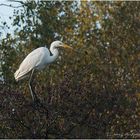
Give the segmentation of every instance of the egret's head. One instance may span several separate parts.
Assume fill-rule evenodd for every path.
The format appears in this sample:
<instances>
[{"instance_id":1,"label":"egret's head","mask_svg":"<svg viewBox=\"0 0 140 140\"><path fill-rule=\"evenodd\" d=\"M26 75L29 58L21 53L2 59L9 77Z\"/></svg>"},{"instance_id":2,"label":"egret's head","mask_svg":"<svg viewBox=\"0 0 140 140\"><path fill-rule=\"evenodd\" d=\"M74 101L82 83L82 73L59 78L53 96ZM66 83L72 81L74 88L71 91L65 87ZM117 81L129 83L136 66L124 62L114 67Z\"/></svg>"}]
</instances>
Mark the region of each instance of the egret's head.
<instances>
[{"instance_id":1,"label":"egret's head","mask_svg":"<svg viewBox=\"0 0 140 140\"><path fill-rule=\"evenodd\" d=\"M52 42L51 46L55 47L56 48L66 48L71 49L73 48L69 46L60 41L56 41Z\"/></svg>"}]
</instances>

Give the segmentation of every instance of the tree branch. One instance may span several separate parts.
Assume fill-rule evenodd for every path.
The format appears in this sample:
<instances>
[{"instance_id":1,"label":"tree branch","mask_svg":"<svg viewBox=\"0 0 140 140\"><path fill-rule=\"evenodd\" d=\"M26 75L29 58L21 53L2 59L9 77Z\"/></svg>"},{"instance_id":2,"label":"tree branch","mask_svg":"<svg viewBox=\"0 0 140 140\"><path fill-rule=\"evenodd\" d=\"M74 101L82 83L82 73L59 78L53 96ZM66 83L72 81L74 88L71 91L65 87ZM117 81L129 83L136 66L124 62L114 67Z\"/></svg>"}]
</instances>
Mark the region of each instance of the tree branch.
<instances>
[{"instance_id":1,"label":"tree branch","mask_svg":"<svg viewBox=\"0 0 140 140\"><path fill-rule=\"evenodd\" d=\"M5 6L13 8L19 8L23 6L14 6L10 4L11 5L4 4L0 4L0 6Z\"/></svg>"},{"instance_id":2,"label":"tree branch","mask_svg":"<svg viewBox=\"0 0 140 140\"><path fill-rule=\"evenodd\" d=\"M17 2L23 4L25 3L23 1L15 0L6 0L9 2Z\"/></svg>"}]
</instances>

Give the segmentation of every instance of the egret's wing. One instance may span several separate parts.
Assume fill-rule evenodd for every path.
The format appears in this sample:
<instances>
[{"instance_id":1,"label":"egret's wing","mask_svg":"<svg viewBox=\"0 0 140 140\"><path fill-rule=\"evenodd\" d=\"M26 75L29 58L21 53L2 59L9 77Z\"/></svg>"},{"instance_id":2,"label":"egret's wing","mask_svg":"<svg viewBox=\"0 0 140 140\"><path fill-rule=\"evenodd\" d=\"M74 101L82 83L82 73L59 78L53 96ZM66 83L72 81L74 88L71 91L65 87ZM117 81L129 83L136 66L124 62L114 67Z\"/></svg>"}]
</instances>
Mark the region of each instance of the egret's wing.
<instances>
[{"instance_id":1,"label":"egret's wing","mask_svg":"<svg viewBox=\"0 0 140 140\"><path fill-rule=\"evenodd\" d=\"M23 61L20 66L18 70L16 71L14 75L16 80L17 80L17 81L22 79L33 69L39 69L43 68L45 64L45 60L47 60L47 58L50 54L48 49L45 47L42 47L38 48L33 51L29 54L27 56Z\"/></svg>"}]
</instances>

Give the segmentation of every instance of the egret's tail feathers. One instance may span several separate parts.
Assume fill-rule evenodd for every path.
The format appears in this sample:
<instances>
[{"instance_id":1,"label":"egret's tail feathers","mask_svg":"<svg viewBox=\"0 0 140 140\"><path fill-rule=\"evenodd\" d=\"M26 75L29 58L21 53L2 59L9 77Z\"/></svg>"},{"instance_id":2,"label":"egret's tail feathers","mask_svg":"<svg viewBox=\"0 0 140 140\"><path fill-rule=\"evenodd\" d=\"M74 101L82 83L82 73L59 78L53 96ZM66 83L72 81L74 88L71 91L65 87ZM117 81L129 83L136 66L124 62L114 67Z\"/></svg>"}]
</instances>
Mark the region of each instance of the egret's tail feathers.
<instances>
[{"instance_id":1,"label":"egret's tail feathers","mask_svg":"<svg viewBox=\"0 0 140 140\"><path fill-rule=\"evenodd\" d=\"M23 79L29 75L25 73L21 73L19 69L14 73L15 80L18 81Z\"/></svg>"},{"instance_id":2,"label":"egret's tail feathers","mask_svg":"<svg viewBox=\"0 0 140 140\"><path fill-rule=\"evenodd\" d=\"M14 74L15 80L18 81L19 81L19 72L20 74L19 68Z\"/></svg>"}]
</instances>

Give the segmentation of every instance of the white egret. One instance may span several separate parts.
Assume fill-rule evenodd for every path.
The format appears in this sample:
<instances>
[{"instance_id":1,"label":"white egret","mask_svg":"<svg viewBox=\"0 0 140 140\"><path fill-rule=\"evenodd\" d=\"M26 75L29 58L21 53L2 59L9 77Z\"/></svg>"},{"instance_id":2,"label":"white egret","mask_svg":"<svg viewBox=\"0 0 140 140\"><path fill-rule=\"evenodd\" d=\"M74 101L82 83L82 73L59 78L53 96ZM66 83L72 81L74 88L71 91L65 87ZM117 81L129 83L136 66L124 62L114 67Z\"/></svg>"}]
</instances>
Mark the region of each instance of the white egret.
<instances>
[{"instance_id":1,"label":"white egret","mask_svg":"<svg viewBox=\"0 0 140 140\"><path fill-rule=\"evenodd\" d=\"M14 73L14 76L16 80L17 81L21 80L28 76L30 73L29 82L29 87L33 101L38 101L38 100L37 96L32 87L32 79L35 68L36 69L40 70L41 69L45 68L45 66L46 66L54 61L58 57L59 53L58 48L67 48L72 49L72 48L65 44L60 41L55 41L51 43L50 50L48 48L44 47L40 47L34 50L26 56L26 57L20 65L18 70Z\"/></svg>"}]
</instances>

